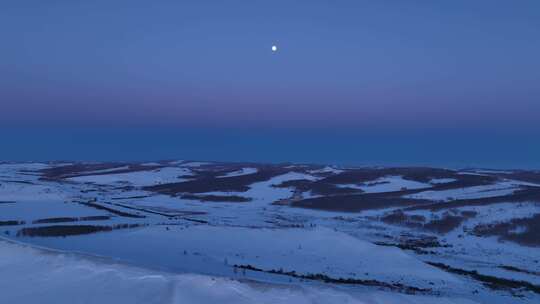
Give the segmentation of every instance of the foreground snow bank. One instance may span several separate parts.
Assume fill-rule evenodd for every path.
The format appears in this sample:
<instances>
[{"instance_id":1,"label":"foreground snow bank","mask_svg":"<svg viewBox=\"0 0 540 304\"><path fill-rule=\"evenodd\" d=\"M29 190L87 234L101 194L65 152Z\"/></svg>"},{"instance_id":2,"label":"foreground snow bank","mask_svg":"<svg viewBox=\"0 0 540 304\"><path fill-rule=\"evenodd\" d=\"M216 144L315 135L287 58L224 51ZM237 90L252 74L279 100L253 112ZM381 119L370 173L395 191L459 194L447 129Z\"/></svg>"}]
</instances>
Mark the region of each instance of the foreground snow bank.
<instances>
[{"instance_id":1,"label":"foreground snow bank","mask_svg":"<svg viewBox=\"0 0 540 304\"><path fill-rule=\"evenodd\" d=\"M470 301L428 297L424 297L378 292L374 292L352 295L329 288L300 287L296 286L286 287L241 282L229 279L187 274L172 274L153 271L117 264L104 260L33 248L0 240L0 303L146 303L311 303L474 303Z\"/></svg>"},{"instance_id":2,"label":"foreground snow bank","mask_svg":"<svg viewBox=\"0 0 540 304\"><path fill-rule=\"evenodd\" d=\"M67 254L36 249L0 240L0 303L155 303L314 303L316 298L318 303L363 303L344 293L339 293L329 289L323 290L292 288L280 288L248 284L229 279L197 275L178 275L163 273L122 265L109 263L103 260L83 258L73 254Z\"/></svg>"}]
</instances>

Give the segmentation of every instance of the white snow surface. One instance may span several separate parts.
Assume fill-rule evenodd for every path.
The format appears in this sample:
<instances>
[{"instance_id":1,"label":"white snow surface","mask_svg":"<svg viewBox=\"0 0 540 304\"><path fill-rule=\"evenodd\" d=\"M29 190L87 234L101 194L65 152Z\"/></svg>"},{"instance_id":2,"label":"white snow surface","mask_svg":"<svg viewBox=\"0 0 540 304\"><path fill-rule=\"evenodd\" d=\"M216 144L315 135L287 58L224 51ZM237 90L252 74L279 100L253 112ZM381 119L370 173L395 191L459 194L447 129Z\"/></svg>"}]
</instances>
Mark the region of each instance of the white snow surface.
<instances>
[{"instance_id":1,"label":"white snow surface","mask_svg":"<svg viewBox=\"0 0 540 304\"><path fill-rule=\"evenodd\" d=\"M331 166L327 166L321 169L314 170L310 170L309 173L314 173L312 174L321 173L329 173L338 174L344 172L344 170L338 169Z\"/></svg>"},{"instance_id":2,"label":"white snow surface","mask_svg":"<svg viewBox=\"0 0 540 304\"><path fill-rule=\"evenodd\" d=\"M186 179L179 178L179 176L190 175L191 171L186 168L166 167L149 171L140 171L114 174L94 175L90 175L71 178L69 180L76 182L85 183L105 184L124 183L130 184L134 186L150 186L165 183L169 183L185 181Z\"/></svg>"},{"instance_id":3,"label":"white snow surface","mask_svg":"<svg viewBox=\"0 0 540 304\"><path fill-rule=\"evenodd\" d=\"M318 180L319 178L311 175L298 172L290 172L276 176L266 181L253 183L248 191L244 192L226 192L218 191L203 193L207 195L236 195L251 198L252 200L251 205L258 203L256 202L265 203L272 203L278 200L288 198L292 196L293 192L292 188L281 188L273 187L273 185L278 185L284 182L292 180L299 180L304 179L312 181Z\"/></svg>"},{"instance_id":4,"label":"white snow surface","mask_svg":"<svg viewBox=\"0 0 540 304\"><path fill-rule=\"evenodd\" d=\"M109 173L113 173L117 171L130 169L128 168L130 167L126 165L126 166L115 167L106 169L94 170L90 171L86 171L82 172L83 174L88 175L96 174Z\"/></svg>"},{"instance_id":5,"label":"white snow surface","mask_svg":"<svg viewBox=\"0 0 540 304\"><path fill-rule=\"evenodd\" d=\"M398 248L392 247L378 246L373 244L327 228L320 228L308 230L302 229L260 229L204 226L191 226L177 233L162 234L162 229L144 229L136 232L142 235L150 234L152 239L161 238L169 239L166 243L178 244L183 248L188 248L192 251L203 252L218 261L227 258L230 264L250 264L266 270L282 268L287 271L294 271L305 274L312 273L325 273L332 277L343 277L376 278L386 280L398 280L408 276L406 282L414 282L443 281L450 283L459 283L458 279L452 275L419 261ZM321 244L332 244L332 246L321 246Z\"/></svg>"},{"instance_id":6,"label":"white snow surface","mask_svg":"<svg viewBox=\"0 0 540 304\"><path fill-rule=\"evenodd\" d=\"M519 185L523 185L523 182L513 181L505 181L494 184L461 188L437 191L425 191L413 194L407 195L404 197L418 199L425 199L437 201L449 201L455 199L472 199L492 197L508 195L519 189Z\"/></svg>"},{"instance_id":7,"label":"white snow surface","mask_svg":"<svg viewBox=\"0 0 540 304\"><path fill-rule=\"evenodd\" d=\"M399 191L405 188L410 190L415 189L429 188L433 186L432 185L415 181L404 179L400 176L387 176L368 182L360 184L345 184L337 185L338 187L358 189L366 193L375 193L388 192Z\"/></svg>"},{"instance_id":8,"label":"white snow surface","mask_svg":"<svg viewBox=\"0 0 540 304\"><path fill-rule=\"evenodd\" d=\"M484 169L479 169L477 170L473 170L477 173L497 174L510 174L514 172L512 171L504 170L500 170Z\"/></svg>"},{"instance_id":9,"label":"white snow surface","mask_svg":"<svg viewBox=\"0 0 540 304\"><path fill-rule=\"evenodd\" d=\"M181 167L199 167L205 165L209 165L213 163L209 162L201 162L193 161L182 163L182 161L181 161L176 164L180 164Z\"/></svg>"},{"instance_id":10,"label":"white snow surface","mask_svg":"<svg viewBox=\"0 0 540 304\"><path fill-rule=\"evenodd\" d=\"M257 168L253 168L249 167L247 168L243 168L239 170L231 172L228 173L218 177L221 177L219 178L227 177L231 177L244 175L253 174L258 172L258 170Z\"/></svg>"},{"instance_id":11,"label":"white snow surface","mask_svg":"<svg viewBox=\"0 0 540 304\"><path fill-rule=\"evenodd\" d=\"M457 180L458 179L452 178L434 178L436 179L432 179L428 182L431 184L441 184L453 182Z\"/></svg>"},{"instance_id":12,"label":"white snow surface","mask_svg":"<svg viewBox=\"0 0 540 304\"><path fill-rule=\"evenodd\" d=\"M58 188L41 185L21 183L7 182L0 182L0 201L63 201L66 197L66 193L62 192Z\"/></svg>"},{"instance_id":13,"label":"white snow surface","mask_svg":"<svg viewBox=\"0 0 540 304\"><path fill-rule=\"evenodd\" d=\"M84 303L109 303L113 304L122 303L143 304L164 303L202 304L211 303L229 304L268 303L317 303L321 304L330 303L358 304L367 303L402 303L406 304L421 303L459 303L468 304L476 302L454 298L438 298L427 296L416 296L377 291L354 294L349 294L333 288L302 286L293 286L287 287L268 284L252 284L230 279L191 274L175 274L155 271L114 263L108 260L30 247L0 240L0 281L0 303L41 303L45 304Z\"/></svg>"}]
</instances>

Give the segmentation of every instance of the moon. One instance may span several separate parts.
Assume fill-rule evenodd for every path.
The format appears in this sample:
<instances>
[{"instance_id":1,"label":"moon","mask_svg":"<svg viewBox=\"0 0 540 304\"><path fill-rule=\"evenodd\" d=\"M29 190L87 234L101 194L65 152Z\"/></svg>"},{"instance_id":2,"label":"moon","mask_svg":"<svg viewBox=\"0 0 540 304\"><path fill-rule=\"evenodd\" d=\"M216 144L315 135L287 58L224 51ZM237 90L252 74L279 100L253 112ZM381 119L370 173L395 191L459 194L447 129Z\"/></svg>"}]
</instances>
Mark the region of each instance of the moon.
<instances>
[{"instance_id":1,"label":"moon","mask_svg":"<svg viewBox=\"0 0 540 304\"><path fill-rule=\"evenodd\" d=\"M271 49L273 53L274 52L277 52L277 46L276 45L272 45Z\"/></svg>"}]
</instances>

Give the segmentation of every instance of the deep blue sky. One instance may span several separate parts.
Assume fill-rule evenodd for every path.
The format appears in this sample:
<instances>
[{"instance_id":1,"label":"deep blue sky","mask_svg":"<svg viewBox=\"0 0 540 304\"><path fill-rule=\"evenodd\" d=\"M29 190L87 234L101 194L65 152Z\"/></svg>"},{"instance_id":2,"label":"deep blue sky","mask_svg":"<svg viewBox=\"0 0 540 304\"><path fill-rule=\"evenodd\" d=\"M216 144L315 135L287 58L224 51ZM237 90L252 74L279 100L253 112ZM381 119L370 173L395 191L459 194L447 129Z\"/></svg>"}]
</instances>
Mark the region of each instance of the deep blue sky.
<instances>
[{"instance_id":1,"label":"deep blue sky","mask_svg":"<svg viewBox=\"0 0 540 304\"><path fill-rule=\"evenodd\" d=\"M362 164L426 164L446 166L540 167L540 8L540 1L504 1L347 1L314 0L306 1L80 1L1 1L0 6L0 160L66 159L99 160L180 158L226 160L331 162ZM272 44L278 44L279 52L271 53Z\"/></svg>"}]
</instances>

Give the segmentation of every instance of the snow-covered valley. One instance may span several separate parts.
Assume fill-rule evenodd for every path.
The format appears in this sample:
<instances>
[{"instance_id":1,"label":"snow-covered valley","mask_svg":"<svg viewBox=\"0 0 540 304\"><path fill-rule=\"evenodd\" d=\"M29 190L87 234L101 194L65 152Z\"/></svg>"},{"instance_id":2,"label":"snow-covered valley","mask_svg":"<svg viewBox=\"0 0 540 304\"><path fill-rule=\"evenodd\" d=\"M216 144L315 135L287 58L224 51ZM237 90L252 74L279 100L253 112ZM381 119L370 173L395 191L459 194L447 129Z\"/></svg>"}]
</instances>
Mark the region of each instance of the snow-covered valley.
<instances>
[{"instance_id":1,"label":"snow-covered valley","mask_svg":"<svg viewBox=\"0 0 540 304\"><path fill-rule=\"evenodd\" d=\"M476 303L537 303L540 299L540 173L533 171L454 170L431 168L345 168L305 164L256 164L177 161L144 163L0 163L0 273L2 277L0 303L20 302L63 303L62 299L82 298L81 303ZM104 290L97 297L94 290ZM27 284L30 277L36 284Z\"/></svg>"}]
</instances>

